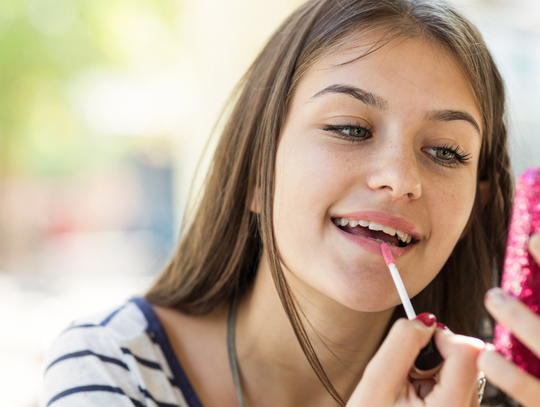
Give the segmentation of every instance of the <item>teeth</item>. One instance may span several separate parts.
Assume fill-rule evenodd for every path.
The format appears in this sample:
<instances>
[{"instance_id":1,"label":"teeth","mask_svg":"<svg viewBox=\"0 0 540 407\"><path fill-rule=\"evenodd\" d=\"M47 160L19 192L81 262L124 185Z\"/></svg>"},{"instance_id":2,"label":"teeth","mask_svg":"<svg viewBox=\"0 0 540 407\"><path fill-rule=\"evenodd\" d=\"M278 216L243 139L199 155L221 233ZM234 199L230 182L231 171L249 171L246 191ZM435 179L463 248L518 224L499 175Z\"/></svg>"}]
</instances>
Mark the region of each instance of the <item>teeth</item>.
<instances>
[{"instance_id":1,"label":"teeth","mask_svg":"<svg viewBox=\"0 0 540 407\"><path fill-rule=\"evenodd\" d=\"M396 229L392 227L386 226L384 226L382 230L383 230L383 232L392 236L394 236L396 233Z\"/></svg>"},{"instance_id":2,"label":"teeth","mask_svg":"<svg viewBox=\"0 0 540 407\"><path fill-rule=\"evenodd\" d=\"M382 231L384 227L383 225L374 222L370 222L369 227L367 227L371 230L378 231Z\"/></svg>"},{"instance_id":3,"label":"teeth","mask_svg":"<svg viewBox=\"0 0 540 407\"><path fill-rule=\"evenodd\" d=\"M401 239L403 243L404 241L406 244L408 240L410 243L411 237L407 234L405 233L403 238Z\"/></svg>"},{"instance_id":4,"label":"teeth","mask_svg":"<svg viewBox=\"0 0 540 407\"><path fill-rule=\"evenodd\" d=\"M412 241L412 237L408 234L400 230L393 227L383 225L375 222L364 220L352 220L345 218L335 218L334 221L337 226L342 226L355 227L359 225L363 227L367 227L371 230L378 231L382 231L387 234L393 236L397 235L398 239L404 243L408 244ZM379 239L377 239L378 242L385 243Z\"/></svg>"}]
</instances>

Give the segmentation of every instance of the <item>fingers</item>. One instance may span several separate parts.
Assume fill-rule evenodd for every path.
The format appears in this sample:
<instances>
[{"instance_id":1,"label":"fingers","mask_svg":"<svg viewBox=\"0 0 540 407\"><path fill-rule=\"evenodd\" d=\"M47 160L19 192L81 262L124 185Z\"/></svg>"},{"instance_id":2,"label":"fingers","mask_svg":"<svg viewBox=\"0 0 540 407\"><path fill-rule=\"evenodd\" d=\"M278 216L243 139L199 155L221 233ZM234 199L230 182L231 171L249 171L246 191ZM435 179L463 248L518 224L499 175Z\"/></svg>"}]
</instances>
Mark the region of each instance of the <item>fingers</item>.
<instances>
[{"instance_id":1,"label":"fingers","mask_svg":"<svg viewBox=\"0 0 540 407\"><path fill-rule=\"evenodd\" d=\"M436 383L436 381L432 378L430 379L414 379L410 380L410 382L413 387L415 391L415 394L422 399L426 398L426 397L432 390Z\"/></svg>"},{"instance_id":2,"label":"fingers","mask_svg":"<svg viewBox=\"0 0 540 407\"><path fill-rule=\"evenodd\" d=\"M531 256L535 259L536 263L540 265L540 234L535 234L530 237L529 242L529 246L528 246Z\"/></svg>"},{"instance_id":3,"label":"fingers","mask_svg":"<svg viewBox=\"0 0 540 407\"><path fill-rule=\"evenodd\" d=\"M439 375L439 379L435 391L428 396L443 400L453 400L454 405L471 405L471 402L477 399L477 360L478 356L484 348L484 342L478 339L454 334L448 330L437 330L435 337L435 341L438 348L445 361Z\"/></svg>"},{"instance_id":4,"label":"fingers","mask_svg":"<svg viewBox=\"0 0 540 407\"><path fill-rule=\"evenodd\" d=\"M486 308L495 319L510 329L515 336L536 355L540 355L540 317L527 308L524 304L514 298L499 288L492 288L486 293L485 300Z\"/></svg>"},{"instance_id":5,"label":"fingers","mask_svg":"<svg viewBox=\"0 0 540 407\"><path fill-rule=\"evenodd\" d=\"M527 407L537 406L540 399L540 381L528 374L520 370L513 364L506 360L503 356L496 352L493 346L486 346L486 350L482 352L478 359L478 368L483 371L489 381L494 385L511 396L521 404Z\"/></svg>"},{"instance_id":6,"label":"fingers","mask_svg":"<svg viewBox=\"0 0 540 407\"><path fill-rule=\"evenodd\" d=\"M410 371L409 373L409 377L413 379L430 379L436 376L442 365L442 364L430 370L418 370L417 368L413 366Z\"/></svg>"},{"instance_id":7,"label":"fingers","mask_svg":"<svg viewBox=\"0 0 540 407\"><path fill-rule=\"evenodd\" d=\"M385 340L374 357L367 366L361 381L351 397L347 405L355 406L372 405L383 405L390 402L394 402L404 391L409 392L412 388L408 381L408 375L416 357L421 349L428 343L435 329L434 323L429 327L418 320L411 321L400 319L395 322Z\"/></svg>"},{"instance_id":8,"label":"fingers","mask_svg":"<svg viewBox=\"0 0 540 407\"><path fill-rule=\"evenodd\" d=\"M428 327L419 321L408 321L404 319L399 319L393 326L378 352L367 367L364 377L383 377L388 376L388 366L392 366L395 373L392 378L386 378L390 390L402 385L403 380L407 378L411 367L420 350L428 343L436 326Z\"/></svg>"}]
</instances>

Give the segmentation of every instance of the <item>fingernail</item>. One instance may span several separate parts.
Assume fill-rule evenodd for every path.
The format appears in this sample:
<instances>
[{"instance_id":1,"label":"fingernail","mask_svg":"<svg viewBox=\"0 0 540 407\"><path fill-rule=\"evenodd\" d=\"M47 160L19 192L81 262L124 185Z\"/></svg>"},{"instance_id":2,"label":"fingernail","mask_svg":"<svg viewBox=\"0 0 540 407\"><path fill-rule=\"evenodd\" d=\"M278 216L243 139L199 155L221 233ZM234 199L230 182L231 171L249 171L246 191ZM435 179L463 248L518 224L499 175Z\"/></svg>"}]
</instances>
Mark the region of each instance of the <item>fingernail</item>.
<instances>
[{"instance_id":1,"label":"fingernail","mask_svg":"<svg viewBox=\"0 0 540 407\"><path fill-rule=\"evenodd\" d=\"M420 321L426 325L427 327L431 327L432 326L437 322L436 318L434 314L429 313L425 312L427 313L423 313L417 316L416 317L415 319Z\"/></svg>"},{"instance_id":2,"label":"fingernail","mask_svg":"<svg viewBox=\"0 0 540 407\"><path fill-rule=\"evenodd\" d=\"M540 234L534 234L530 237L529 242L529 247L530 247L536 252L540 252Z\"/></svg>"},{"instance_id":3,"label":"fingernail","mask_svg":"<svg viewBox=\"0 0 540 407\"><path fill-rule=\"evenodd\" d=\"M498 306L503 306L506 301L508 297L508 296L503 290L498 287L495 287L491 289L486 293L486 298L493 303Z\"/></svg>"},{"instance_id":4,"label":"fingernail","mask_svg":"<svg viewBox=\"0 0 540 407\"><path fill-rule=\"evenodd\" d=\"M437 322L437 328L443 330L448 330L448 327L445 325L439 322Z\"/></svg>"}]
</instances>

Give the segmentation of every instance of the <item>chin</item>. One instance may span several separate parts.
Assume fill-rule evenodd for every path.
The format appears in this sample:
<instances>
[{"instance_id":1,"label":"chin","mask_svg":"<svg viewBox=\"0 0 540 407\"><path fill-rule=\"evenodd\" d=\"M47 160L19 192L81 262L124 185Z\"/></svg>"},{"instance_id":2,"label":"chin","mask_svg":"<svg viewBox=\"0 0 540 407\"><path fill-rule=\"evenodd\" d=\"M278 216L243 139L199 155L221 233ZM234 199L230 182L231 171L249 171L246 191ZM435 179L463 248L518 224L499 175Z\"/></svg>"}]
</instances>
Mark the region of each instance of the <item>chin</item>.
<instances>
[{"instance_id":1,"label":"chin","mask_svg":"<svg viewBox=\"0 0 540 407\"><path fill-rule=\"evenodd\" d=\"M375 313L384 311L395 307L400 304L400 301L389 301L388 298L367 298L354 301L347 301L339 302L344 306L357 312Z\"/></svg>"},{"instance_id":2,"label":"chin","mask_svg":"<svg viewBox=\"0 0 540 407\"><path fill-rule=\"evenodd\" d=\"M372 265L366 264L361 268L344 264L337 267L331 262L320 261L319 265L332 264L325 267L311 267L312 273L292 273L287 267L283 269L288 271L287 276L290 282L311 299L312 302L318 303L322 306L326 302L323 298L329 299L338 304L328 304L332 307L339 304L354 311L375 313L387 310L401 304L400 299L390 274L383 262Z\"/></svg>"},{"instance_id":3,"label":"chin","mask_svg":"<svg viewBox=\"0 0 540 407\"><path fill-rule=\"evenodd\" d=\"M385 281L378 284L375 282L364 282L357 285L351 284L345 284L340 287L333 287L326 286L324 294L345 307L355 311L364 312L381 312L401 304L399 296L393 284Z\"/></svg>"}]
</instances>

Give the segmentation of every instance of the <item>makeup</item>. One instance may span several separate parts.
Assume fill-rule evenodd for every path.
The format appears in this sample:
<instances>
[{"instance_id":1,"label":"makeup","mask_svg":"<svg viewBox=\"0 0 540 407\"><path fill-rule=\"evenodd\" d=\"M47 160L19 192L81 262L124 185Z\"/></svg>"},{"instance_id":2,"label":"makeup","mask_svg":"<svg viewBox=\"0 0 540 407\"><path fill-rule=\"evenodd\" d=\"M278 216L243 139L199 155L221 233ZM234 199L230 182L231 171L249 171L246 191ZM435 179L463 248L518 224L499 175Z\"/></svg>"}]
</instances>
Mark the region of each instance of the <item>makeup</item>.
<instances>
[{"instance_id":1,"label":"makeup","mask_svg":"<svg viewBox=\"0 0 540 407\"><path fill-rule=\"evenodd\" d=\"M395 260L389 247L386 243L381 243L380 249L386 264L389 269L407 316L409 320L415 320L417 317L407 292L395 263ZM415 362L415 367L419 370L425 371L433 369L440 365L443 359L435 345L433 336L430 341L420 352Z\"/></svg>"}]
</instances>

